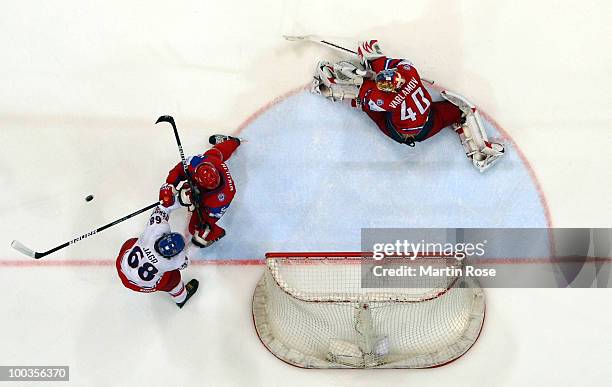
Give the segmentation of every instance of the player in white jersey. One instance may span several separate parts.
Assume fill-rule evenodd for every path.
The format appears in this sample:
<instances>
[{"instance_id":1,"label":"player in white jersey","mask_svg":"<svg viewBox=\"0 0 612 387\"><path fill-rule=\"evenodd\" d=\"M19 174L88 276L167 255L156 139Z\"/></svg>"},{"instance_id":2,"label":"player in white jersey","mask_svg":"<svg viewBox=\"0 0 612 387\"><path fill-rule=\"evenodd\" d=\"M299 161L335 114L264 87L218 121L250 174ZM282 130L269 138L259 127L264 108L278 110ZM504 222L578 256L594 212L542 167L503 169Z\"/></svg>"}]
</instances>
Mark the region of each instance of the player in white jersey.
<instances>
[{"instance_id":1,"label":"player in white jersey","mask_svg":"<svg viewBox=\"0 0 612 387\"><path fill-rule=\"evenodd\" d=\"M185 285L182 281L180 271L186 268L189 262L188 256L194 245L186 249L184 237L180 234L172 232L168 222L170 213L181 205L178 202L169 208L160 205L155 208L143 233L139 238L131 238L124 243L117 258L116 265L119 276L125 287L138 292L147 292L164 291L169 293L179 308L183 307L189 298L197 291L198 281L194 278Z\"/></svg>"}]
</instances>

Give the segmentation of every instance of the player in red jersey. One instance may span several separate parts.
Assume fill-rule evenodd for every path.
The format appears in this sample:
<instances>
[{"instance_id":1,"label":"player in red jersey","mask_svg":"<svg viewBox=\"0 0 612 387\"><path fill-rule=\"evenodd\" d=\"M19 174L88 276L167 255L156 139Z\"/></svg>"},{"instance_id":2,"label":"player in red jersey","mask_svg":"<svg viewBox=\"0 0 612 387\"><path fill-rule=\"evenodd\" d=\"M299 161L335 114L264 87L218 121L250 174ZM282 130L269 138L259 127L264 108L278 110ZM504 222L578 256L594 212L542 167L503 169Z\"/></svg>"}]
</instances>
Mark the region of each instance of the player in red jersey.
<instances>
[{"instance_id":1,"label":"player in red jersey","mask_svg":"<svg viewBox=\"0 0 612 387\"><path fill-rule=\"evenodd\" d=\"M216 224L226 211L235 196L236 188L228 168L225 163L241 143L237 137L214 135L208 141L214 146L202 154L187 158L188 170L196 186L192 188L187 180L182 163L178 163L169 173L165 184L161 187L159 197L163 204L168 207L174 203L175 192L180 191L179 200L182 205L187 206L192 213L189 224L189 231L192 235L192 243L199 247L207 247L225 236L225 230ZM193 198L199 198L198 206L194 205ZM196 195L193 194L192 190L197 190ZM200 214L198 215L197 206L200 210Z\"/></svg>"},{"instance_id":2,"label":"player in red jersey","mask_svg":"<svg viewBox=\"0 0 612 387\"><path fill-rule=\"evenodd\" d=\"M361 108L377 125L383 133L397 142L412 146L433 136L448 126L452 126L459 135L467 155L481 172L491 166L504 152L503 145L489 142L476 108L464 98L459 95L446 91L441 92L442 100L434 101L424 85L416 68L408 60L389 58L382 53L376 39L360 43L357 53L362 62L341 61L335 64L324 61L319 62L312 91L335 101L348 99L353 107Z\"/></svg>"}]
</instances>

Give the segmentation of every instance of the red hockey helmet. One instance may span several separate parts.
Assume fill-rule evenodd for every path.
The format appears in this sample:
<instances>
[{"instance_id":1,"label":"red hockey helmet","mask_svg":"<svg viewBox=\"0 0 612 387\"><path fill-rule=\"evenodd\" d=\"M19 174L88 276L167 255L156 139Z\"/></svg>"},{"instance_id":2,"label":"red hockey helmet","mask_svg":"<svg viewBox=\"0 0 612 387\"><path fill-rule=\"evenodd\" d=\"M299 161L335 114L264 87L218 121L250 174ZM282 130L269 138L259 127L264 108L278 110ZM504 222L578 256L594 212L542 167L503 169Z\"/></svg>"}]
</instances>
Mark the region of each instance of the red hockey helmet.
<instances>
[{"instance_id":1,"label":"red hockey helmet","mask_svg":"<svg viewBox=\"0 0 612 387\"><path fill-rule=\"evenodd\" d=\"M212 190L216 188L220 185L220 175L218 171L213 164L208 162L204 162L199 165L195 168L194 178L197 184L201 187L208 190Z\"/></svg>"},{"instance_id":2,"label":"red hockey helmet","mask_svg":"<svg viewBox=\"0 0 612 387\"><path fill-rule=\"evenodd\" d=\"M388 69L380 71L377 75L375 79L376 83L378 89L385 92L395 92L402 87L405 83L405 79L401 75L396 69Z\"/></svg>"}]
</instances>

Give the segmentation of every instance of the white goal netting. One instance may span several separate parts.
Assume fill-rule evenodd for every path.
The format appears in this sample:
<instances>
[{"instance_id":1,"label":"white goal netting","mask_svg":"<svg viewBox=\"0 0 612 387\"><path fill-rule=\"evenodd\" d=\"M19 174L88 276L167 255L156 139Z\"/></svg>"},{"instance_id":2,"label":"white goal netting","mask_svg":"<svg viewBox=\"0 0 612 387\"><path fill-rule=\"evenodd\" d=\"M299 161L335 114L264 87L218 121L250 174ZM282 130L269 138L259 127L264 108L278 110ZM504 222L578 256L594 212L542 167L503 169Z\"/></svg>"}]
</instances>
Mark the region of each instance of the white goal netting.
<instances>
[{"instance_id":1,"label":"white goal netting","mask_svg":"<svg viewBox=\"0 0 612 387\"><path fill-rule=\"evenodd\" d=\"M293 365L308 368L427 368L445 364L463 355L477 340L483 323L485 306L483 291L474 280L448 270L445 275L430 275L402 278L400 283L391 281L387 284L382 280L369 277L376 262L363 253L268 253L266 259L267 269L256 287L253 299L253 313L256 330L263 344L278 358ZM414 260L406 259L398 260L397 267L427 267L435 269L461 269L464 263L451 257L428 257Z\"/></svg>"}]
</instances>

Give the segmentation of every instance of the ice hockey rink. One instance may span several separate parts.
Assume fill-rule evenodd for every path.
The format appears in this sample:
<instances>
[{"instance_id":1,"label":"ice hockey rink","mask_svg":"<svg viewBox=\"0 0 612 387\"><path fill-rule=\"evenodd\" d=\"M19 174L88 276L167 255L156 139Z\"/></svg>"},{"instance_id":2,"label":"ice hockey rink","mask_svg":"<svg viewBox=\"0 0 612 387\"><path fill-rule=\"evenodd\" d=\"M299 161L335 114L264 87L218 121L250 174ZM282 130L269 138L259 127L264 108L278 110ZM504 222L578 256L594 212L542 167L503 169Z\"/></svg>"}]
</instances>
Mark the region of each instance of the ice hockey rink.
<instances>
[{"instance_id":1,"label":"ice hockey rink","mask_svg":"<svg viewBox=\"0 0 612 387\"><path fill-rule=\"evenodd\" d=\"M414 1L394 3L266 0L257 2L67 1L56 3L37 1L5 2L0 20L2 46L0 104L1 141L0 260L0 365L69 365L72 386L391 386L396 385L429 386L576 386L603 385L612 380L608 354L612 343L610 289L486 289L487 316L480 339L464 357L444 367L422 370L304 370L282 363L262 346L252 325L251 302L254 287L264 271L262 261L267 251L359 251L361 227L611 227L612 201L612 122L609 91L612 87L609 17L612 5L604 1ZM228 164L237 185L237 196L221 222L228 235L193 259L183 278L199 278L200 290L181 311L166 294L138 294L122 287L113 264L122 242L141 233L147 217L143 214L35 262L9 247L14 238L41 252L156 201L158 189L179 156L170 126L153 124L164 113L175 117L187 155L204 151L212 133L238 134L246 140ZM282 34L318 34L354 49L358 39L378 38L388 56L409 58L426 78L468 97L485 112L490 133L507 144L507 155L489 171L480 175L467 161L455 136L450 130L410 149L385 138L364 114L306 92L317 59L343 59L340 53L311 43L283 41ZM173 227L184 231L187 214L182 209L173 214Z\"/></svg>"}]
</instances>

